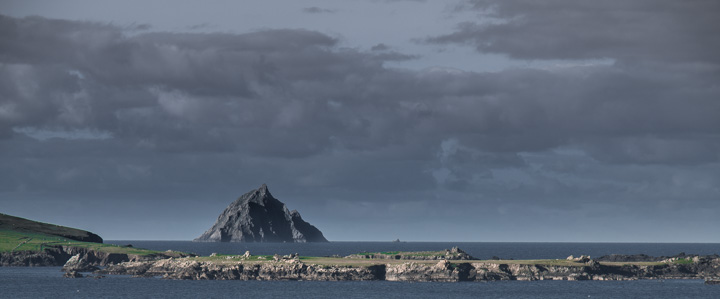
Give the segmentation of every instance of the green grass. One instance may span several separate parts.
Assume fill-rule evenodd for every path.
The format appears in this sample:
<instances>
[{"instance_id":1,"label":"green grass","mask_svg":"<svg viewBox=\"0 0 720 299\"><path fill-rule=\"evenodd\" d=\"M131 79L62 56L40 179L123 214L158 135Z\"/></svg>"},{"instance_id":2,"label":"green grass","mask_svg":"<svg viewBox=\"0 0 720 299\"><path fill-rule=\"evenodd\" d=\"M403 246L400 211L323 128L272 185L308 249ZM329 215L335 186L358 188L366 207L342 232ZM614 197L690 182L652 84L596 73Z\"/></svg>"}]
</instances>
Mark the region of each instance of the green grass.
<instances>
[{"instance_id":1,"label":"green grass","mask_svg":"<svg viewBox=\"0 0 720 299\"><path fill-rule=\"evenodd\" d=\"M73 240L79 240L91 242L102 242L102 238L90 232L78 229L40 222L0 213L0 230L8 230L25 233L34 234L40 234L56 236Z\"/></svg>"},{"instance_id":2,"label":"green grass","mask_svg":"<svg viewBox=\"0 0 720 299\"><path fill-rule=\"evenodd\" d=\"M305 257L301 256L300 259L303 263L312 264L325 267L332 266L357 267L367 267L375 265L390 264L400 264L408 262L413 262L418 263L417 261L401 260L387 259L389 260L373 259L349 259L345 258L323 257ZM425 264L434 264L438 261L419 261L420 263Z\"/></svg>"},{"instance_id":3,"label":"green grass","mask_svg":"<svg viewBox=\"0 0 720 299\"><path fill-rule=\"evenodd\" d=\"M388 251L386 252L366 252L358 253L358 255L396 255L402 253L399 251Z\"/></svg>"},{"instance_id":4,"label":"green grass","mask_svg":"<svg viewBox=\"0 0 720 299\"><path fill-rule=\"evenodd\" d=\"M477 262L495 264L509 264L532 265L557 266L585 266L585 264L576 261L572 261L564 259L535 259L531 260L490 260L470 261L473 262Z\"/></svg>"},{"instance_id":5,"label":"green grass","mask_svg":"<svg viewBox=\"0 0 720 299\"><path fill-rule=\"evenodd\" d=\"M446 251L424 251L412 252L392 251L389 251L385 252L362 252L355 255L393 255L412 256L442 256L446 255ZM458 254L452 254L451 252L450 256L456 255Z\"/></svg>"},{"instance_id":6,"label":"green grass","mask_svg":"<svg viewBox=\"0 0 720 299\"><path fill-rule=\"evenodd\" d=\"M11 230L0 230L0 252L21 251L40 251L43 246L42 244L58 244L70 242L79 242L77 241L73 241L60 237L36 233L19 232Z\"/></svg>"},{"instance_id":7,"label":"green grass","mask_svg":"<svg viewBox=\"0 0 720 299\"><path fill-rule=\"evenodd\" d=\"M673 263L678 264L692 264L693 262L694 261L690 258L685 258L687 259L680 259L673 261Z\"/></svg>"},{"instance_id":8,"label":"green grass","mask_svg":"<svg viewBox=\"0 0 720 299\"><path fill-rule=\"evenodd\" d=\"M86 242L72 240L57 236L39 233L21 232L5 229L0 229L0 252L23 251L41 251L51 246L58 246L63 245L67 246L87 248L102 252L111 253L117 253L133 255L142 255L159 254L164 252L128 247L124 247L116 245Z\"/></svg>"}]
</instances>

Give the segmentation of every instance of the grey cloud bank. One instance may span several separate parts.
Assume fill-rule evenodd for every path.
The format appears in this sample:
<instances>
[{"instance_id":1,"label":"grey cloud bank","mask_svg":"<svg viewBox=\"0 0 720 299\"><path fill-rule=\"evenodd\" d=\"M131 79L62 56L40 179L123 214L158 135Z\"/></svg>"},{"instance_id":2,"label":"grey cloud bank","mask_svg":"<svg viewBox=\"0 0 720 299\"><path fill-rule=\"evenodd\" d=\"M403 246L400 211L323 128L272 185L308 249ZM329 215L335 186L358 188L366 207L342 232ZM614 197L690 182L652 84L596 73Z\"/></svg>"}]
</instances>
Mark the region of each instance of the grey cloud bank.
<instances>
[{"instance_id":1,"label":"grey cloud bank","mask_svg":"<svg viewBox=\"0 0 720 299\"><path fill-rule=\"evenodd\" d=\"M649 0L631 1L566 1L558 0L536 1L516 0L504 1L482 0L469 0L469 6L480 11L486 18L503 21L482 23L474 22L460 23L456 32L441 36L429 38L429 42L467 42L476 46L479 51L506 54L518 59L572 59L609 58L623 60L661 60L667 62L718 62L718 57L713 49L718 47L718 39L712 32L717 23L716 13L720 8L720 4L715 1L698 0L681 2L668 0L653 1Z\"/></svg>"},{"instance_id":2,"label":"grey cloud bank","mask_svg":"<svg viewBox=\"0 0 720 299\"><path fill-rule=\"evenodd\" d=\"M474 47L480 57L488 52L522 60L547 60L552 62L491 72L480 72L433 66L420 71L388 66L400 60L422 60L424 56L374 42L363 49L344 47L340 37L305 29L271 29L242 33L199 33L134 30L106 23L33 17L0 16L0 199L4 212L94 230L107 239L190 239L210 225L219 211L239 195L263 183L333 240L582 241L665 241L720 242L714 231L720 200L720 77L718 56L720 43L711 30L720 8L711 1L658 2L470 1L464 7L479 12L478 22L459 24L457 31L434 37L409 31L407 40L425 39L427 46ZM340 4L333 15L345 13Z\"/></svg>"}]
</instances>

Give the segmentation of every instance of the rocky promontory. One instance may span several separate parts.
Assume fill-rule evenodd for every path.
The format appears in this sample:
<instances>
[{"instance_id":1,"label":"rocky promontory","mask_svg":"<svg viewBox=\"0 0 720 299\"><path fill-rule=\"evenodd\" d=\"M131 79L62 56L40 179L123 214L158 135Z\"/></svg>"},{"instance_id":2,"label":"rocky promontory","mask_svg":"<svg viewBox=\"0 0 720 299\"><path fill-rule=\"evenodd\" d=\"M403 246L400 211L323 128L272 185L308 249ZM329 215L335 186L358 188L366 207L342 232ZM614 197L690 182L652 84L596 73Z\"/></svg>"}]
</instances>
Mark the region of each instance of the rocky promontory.
<instances>
[{"instance_id":1,"label":"rocky promontory","mask_svg":"<svg viewBox=\"0 0 720 299\"><path fill-rule=\"evenodd\" d=\"M289 211L284 203L273 197L264 183L260 188L246 193L228 206L220 215L214 225L207 231L192 241L201 242L286 242L290 243L319 242L328 242L320 231L314 226L303 220L299 213L295 210Z\"/></svg>"},{"instance_id":2,"label":"rocky promontory","mask_svg":"<svg viewBox=\"0 0 720 299\"><path fill-rule=\"evenodd\" d=\"M446 282L512 280L626 280L649 279L717 279L720 275L720 258L693 256L689 259L655 262L640 262L630 263L610 262L602 263L592 259L526 260L397 260L393 259L385 260L319 257L277 256L252 256L247 253L242 256L223 256L174 258L152 261L126 262L109 266L95 273L130 275L146 277L161 277L169 279L212 280L305 280L328 281L362 280L411 281L433 281Z\"/></svg>"}]
</instances>

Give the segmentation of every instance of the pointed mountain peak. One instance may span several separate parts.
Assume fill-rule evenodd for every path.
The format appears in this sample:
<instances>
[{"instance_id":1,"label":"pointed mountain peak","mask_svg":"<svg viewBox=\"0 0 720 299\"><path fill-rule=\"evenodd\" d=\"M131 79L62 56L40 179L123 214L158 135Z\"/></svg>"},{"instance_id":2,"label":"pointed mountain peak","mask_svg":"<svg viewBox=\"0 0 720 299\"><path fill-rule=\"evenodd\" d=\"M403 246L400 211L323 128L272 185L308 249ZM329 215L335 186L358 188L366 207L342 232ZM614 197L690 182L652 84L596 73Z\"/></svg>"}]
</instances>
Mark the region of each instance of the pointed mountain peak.
<instances>
[{"instance_id":1,"label":"pointed mountain peak","mask_svg":"<svg viewBox=\"0 0 720 299\"><path fill-rule=\"evenodd\" d=\"M232 205L245 205L251 202L259 204L264 205L268 202L273 202L278 201L272 195L269 190L266 184L263 184L258 188L250 191L238 198Z\"/></svg>"},{"instance_id":2,"label":"pointed mountain peak","mask_svg":"<svg viewBox=\"0 0 720 299\"><path fill-rule=\"evenodd\" d=\"M265 183L259 188L251 191L243 195L231 204L221 213L213 227L193 241L216 242L327 242L322 233L315 227L304 221L296 210L289 211L286 205L271 195Z\"/></svg>"},{"instance_id":3,"label":"pointed mountain peak","mask_svg":"<svg viewBox=\"0 0 720 299\"><path fill-rule=\"evenodd\" d=\"M269 191L267 185L263 183L260 187L260 188L256 189L261 193L264 193L269 194Z\"/></svg>"},{"instance_id":4,"label":"pointed mountain peak","mask_svg":"<svg viewBox=\"0 0 720 299\"><path fill-rule=\"evenodd\" d=\"M264 204L269 201L272 202L278 201L272 195L269 190L266 184L262 184L259 188L247 194L251 194L253 195L249 196L248 201L258 202L256 203Z\"/></svg>"}]
</instances>

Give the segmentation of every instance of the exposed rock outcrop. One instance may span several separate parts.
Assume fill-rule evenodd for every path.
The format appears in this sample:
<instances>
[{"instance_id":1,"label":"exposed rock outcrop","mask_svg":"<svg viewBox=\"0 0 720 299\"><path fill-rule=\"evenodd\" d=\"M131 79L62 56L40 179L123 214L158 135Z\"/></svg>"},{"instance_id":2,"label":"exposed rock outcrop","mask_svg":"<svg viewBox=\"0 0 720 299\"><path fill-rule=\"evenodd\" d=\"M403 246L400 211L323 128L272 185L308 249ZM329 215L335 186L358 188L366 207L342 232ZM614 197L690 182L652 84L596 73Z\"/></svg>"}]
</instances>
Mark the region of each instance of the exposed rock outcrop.
<instances>
[{"instance_id":1,"label":"exposed rock outcrop","mask_svg":"<svg viewBox=\"0 0 720 299\"><path fill-rule=\"evenodd\" d=\"M81 254L76 254L69 259L64 265L61 270L67 272L91 272L99 269L99 268L91 264L87 261L81 257Z\"/></svg>"},{"instance_id":2,"label":"exposed rock outcrop","mask_svg":"<svg viewBox=\"0 0 720 299\"><path fill-rule=\"evenodd\" d=\"M47 249L41 252L31 251L24 251L6 252L0 253L0 266L5 267L31 267L54 266L61 266L69 259L70 255L65 255L64 260L59 251L53 249Z\"/></svg>"},{"instance_id":3,"label":"exposed rock outcrop","mask_svg":"<svg viewBox=\"0 0 720 299\"><path fill-rule=\"evenodd\" d=\"M385 280L392 281L431 281L446 282L469 281L469 274L471 267L468 263L454 264L446 260L443 260L434 265L426 264L419 264L414 262L399 264L391 264L385 265Z\"/></svg>"},{"instance_id":4,"label":"exposed rock outcrop","mask_svg":"<svg viewBox=\"0 0 720 299\"><path fill-rule=\"evenodd\" d=\"M584 255L579 256L581 257L575 257L572 255L571 255L567 257L566 260L579 262L584 263L586 263L590 261L591 260L590 256Z\"/></svg>"},{"instance_id":5,"label":"exposed rock outcrop","mask_svg":"<svg viewBox=\"0 0 720 299\"><path fill-rule=\"evenodd\" d=\"M231 264L225 263L202 262L182 259L169 259L153 262L130 262L109 266L98 273L109 274L143 276L158 276L170 279L201 280L304 280L327 281L370 280L377 280L384 277L385 265L380 265L364 267L326 266L310 265L296 261L282 261L258 263L235 263Z\"/></svg>"},{"instance_id":6,"label":"exposed rock outcrop","mask_svg":"<svg viewBox=\"0 0 720 299\"><path fill-rule=\"evenodd\" d=\"M85 277L85 276L76 271L68 271L70 272L66 272L63 276L65 278L81 278Z\"/></svg>"},{"instance_id":7,"label":"exposed rock outcrop","mask_svg":"<svg viewBox=\"0 0 720 299\"><path fill-rule=\"evenodd\" d=\"M314 226L304 221L296 210L289 211L285 205L271 195L266 185L264 183L260 188L247 193L232 203L221 213L214 226L193 241L200 242L304 242L328 242L320 231Z\"/></svg>"}]
</instances>

